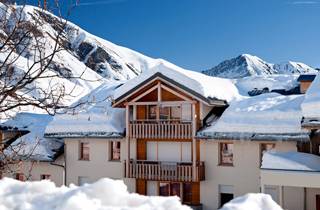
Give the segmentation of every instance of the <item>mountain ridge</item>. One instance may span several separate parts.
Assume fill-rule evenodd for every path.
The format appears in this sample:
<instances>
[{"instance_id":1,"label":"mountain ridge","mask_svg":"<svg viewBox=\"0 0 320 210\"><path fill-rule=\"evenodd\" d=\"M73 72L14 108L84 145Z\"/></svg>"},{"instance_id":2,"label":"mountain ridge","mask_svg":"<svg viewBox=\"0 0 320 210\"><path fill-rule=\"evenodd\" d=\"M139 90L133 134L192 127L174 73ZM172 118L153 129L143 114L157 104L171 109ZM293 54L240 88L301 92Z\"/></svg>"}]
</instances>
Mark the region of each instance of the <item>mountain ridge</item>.
<instances>
[{"instance_id":1,"label":"mountain ridge","mask_svg":"<svg viewBox=\"0 0 320 210\"><path fill-rule=\"evenodd\" d=\"M222 61L217 65L207 70L201 72L210 76L214 76L233 79L241 78L249 76L255 76L262 75L264 76L276 74L294 74L311 73L315 73L319 72L315 69L303 63L299 62L289 61L276 64L269 63L258 57L254 55L246 54L242 54L237 57Z\"/></svg>"}]
</instances>

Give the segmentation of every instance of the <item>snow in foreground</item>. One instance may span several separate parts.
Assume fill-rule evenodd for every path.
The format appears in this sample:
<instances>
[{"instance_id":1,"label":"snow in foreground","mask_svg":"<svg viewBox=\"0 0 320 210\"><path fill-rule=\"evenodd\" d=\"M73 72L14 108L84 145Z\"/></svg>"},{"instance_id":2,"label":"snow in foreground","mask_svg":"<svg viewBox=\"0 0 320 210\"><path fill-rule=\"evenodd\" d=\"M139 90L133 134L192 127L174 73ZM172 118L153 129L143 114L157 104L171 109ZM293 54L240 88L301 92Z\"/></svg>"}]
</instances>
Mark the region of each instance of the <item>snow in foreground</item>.
<instances>
[{"instance_id":1,"label":"snow in foreground","mask_svg":"<svg viewBox=\"0 0 320 210\"><path fill-rule=\"evenodd\" d=\"M124 209L129 210L133 209L146 210L150 209L155 210L189 210L190 208L181 204L178 197L151 197L130 193L128 192L125 184L121 181L116 181L105 178L98 181L92 184L88 184L80 187L72 185L69 187L56 187L53 182L47 181L48 180L37 182L22 182L7 178L5 178L0 181L0 209L3 210L21 209L30 210L84 210L117 210Z\"/></svg>"},{"instance_id":2,"label":"snow in foreground","mask_svg":"<svg viewBox=\"0 0 320 210\"><path fill-rule=\"evenodd\" d=\"M220 210L282 210L282 209L276 202L272 200L271 196L266 194L260 194L262 193L256 194L250 193L243 196L239 197L236 198L231 201L223 206Z\"/></svg>"}]
</instances>

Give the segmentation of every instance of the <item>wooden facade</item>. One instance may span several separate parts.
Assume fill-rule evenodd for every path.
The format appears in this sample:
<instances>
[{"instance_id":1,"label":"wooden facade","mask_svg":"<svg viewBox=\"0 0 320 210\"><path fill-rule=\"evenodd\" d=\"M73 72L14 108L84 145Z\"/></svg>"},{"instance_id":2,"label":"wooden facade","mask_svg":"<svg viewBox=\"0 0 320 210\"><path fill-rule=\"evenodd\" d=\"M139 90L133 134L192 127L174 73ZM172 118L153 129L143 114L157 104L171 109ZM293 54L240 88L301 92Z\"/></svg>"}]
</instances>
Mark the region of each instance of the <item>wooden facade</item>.
<instances>
[{"instance_id":1,"label":"wooden facade","mask_svg":"<svg viewBox=\"0 0 320 210\"><path fill-rule=\"evenodd\" d=\"M200 103L198 99L169 83L162 80L154 80L143 86L138 89L126 98L117 107L126 107L126 131L127 159L124 164L126 178L136 178L136 193L147 195L148 181L153 181L171 183L174 185L176 183L189 183L191 186L189 204L196 205L200 204L200 181L205 180L205 163L200 161L200 147L199 140L195 139L196 131L201 127L200 114ZM190 142L191 147L190 162L173 162L153 161L147 160L147 141L188 142ZM130 143L131 139L136 139L136 156L137 160L130 159Z\"/></svg>"}]
</instances>

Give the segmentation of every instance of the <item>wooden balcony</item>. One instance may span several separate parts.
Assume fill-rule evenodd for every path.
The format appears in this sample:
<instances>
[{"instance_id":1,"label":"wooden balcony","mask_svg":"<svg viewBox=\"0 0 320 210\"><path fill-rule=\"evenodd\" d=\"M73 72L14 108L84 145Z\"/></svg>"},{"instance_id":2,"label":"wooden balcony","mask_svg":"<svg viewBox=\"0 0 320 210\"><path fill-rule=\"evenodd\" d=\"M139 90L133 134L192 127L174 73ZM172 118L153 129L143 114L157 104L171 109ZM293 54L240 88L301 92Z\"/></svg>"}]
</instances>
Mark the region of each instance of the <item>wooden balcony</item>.
<instances>
[{"instance_id":1,"label":"wooden balcony","mask_svg":"<svg viewBox=\"0 0 320 210\"><path fill-rule=\"evenodd\" d=\"M192 122L183 122L176 120L137 120L135 121L131 121L129 124L129 138L137 138L158 139L191 139L192 137Z\"/></svg>"},{"instance_id":2,"label":"wooden balcony","mask_svg":"<svg viewBox=\"0 0 320 210\"><path fill-rule=\"evenodd\" d=\"M192 163L174 162L170 162L148 161L132 161L131 159L129 166L129 178L143 179L147 180L160 181L172 181L191 182L195 181L196 182L205 180L205 167L204 162L199 162L197 165L196 174L193 174L192 169ZM126 163L123 167L125 168Z\"/></svg>"}]
</instances>

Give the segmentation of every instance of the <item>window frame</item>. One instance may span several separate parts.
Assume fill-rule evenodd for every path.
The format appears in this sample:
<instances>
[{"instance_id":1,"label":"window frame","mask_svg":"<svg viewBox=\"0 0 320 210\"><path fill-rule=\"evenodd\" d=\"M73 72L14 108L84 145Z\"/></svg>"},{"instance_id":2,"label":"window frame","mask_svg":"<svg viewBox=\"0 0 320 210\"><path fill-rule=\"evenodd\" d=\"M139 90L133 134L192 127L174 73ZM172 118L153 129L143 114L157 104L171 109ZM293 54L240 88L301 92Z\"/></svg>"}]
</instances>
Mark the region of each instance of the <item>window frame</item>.
<instances>
[{"instance_id":1,"label":"window frame","mask_svg":"<svg viewBox=\"0 0 320 210\"><path fill-rule=\"evenodd\" d=\"M264 143L260 143L259 146L259 154L260 166L262 165L263 151L263 147L266 148L268 148L263 146L269 145L273 145L272 149L275 149L276 147L276 143L266 142L262 142ZM265 150L268 151L270 150Z\"/></svg>"},{"instance_id":2,"label":"window frame","mask_svg":"<svg viewBox=\"0 0 320 210\"><path fill-rule=\"evenodd\" d=\"M110 141L109 146L110 150L109 148L110 155L109 156L109 161L120 162L121 160L121 142L119 141ZM119 159L114 159L113 153L114 151L113 145L114 143L119 144Z\"/></svg>"},{"instance_id":3,"label":"window frame","mask_svg":"<svg viewBox=\"0 0 320 210\"><path fill-rule=\"evenodd\" d=\"M84 161L90 161L90 144L91 143L87 142L80 141L79 144L79 160ZM87 158L84 154L84 148L86 147L83 147L84 144L88 145L88 151Z\"/></svg>"},{"instance_id":4,"label":"window frame","mask_svg":"<svg viewBox=\"0 0 320 210\"><path fill-rule=\"evenodd\" d=\"M15 173L15 178L16 180L24 182L25 181L25 177L24 173ZM22 178L22 179L19 178L23 177Z\"/></svg>"},{"instance_id":5,"label":"window frame","mask_svg":"<svg viewBox=\"0 0 320 210\"><path fill-rule=\"evenodd\" d=\"M229 166L233 167L234 166L234 143L232 142L219 142L219 164L217 165L222 166ZM233 145L232 148L232 163L227 163L223 162L222 151L223 145L226 144L231 144Z\"/></svg>"}]
</instances>

